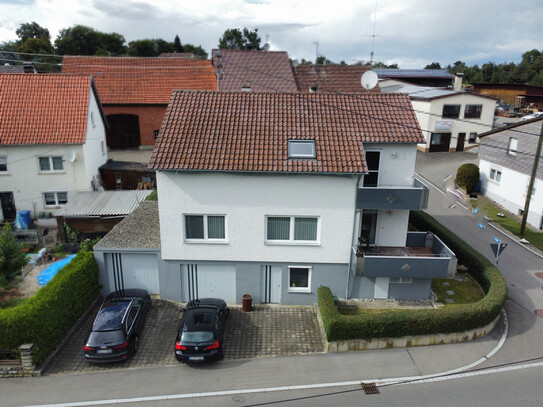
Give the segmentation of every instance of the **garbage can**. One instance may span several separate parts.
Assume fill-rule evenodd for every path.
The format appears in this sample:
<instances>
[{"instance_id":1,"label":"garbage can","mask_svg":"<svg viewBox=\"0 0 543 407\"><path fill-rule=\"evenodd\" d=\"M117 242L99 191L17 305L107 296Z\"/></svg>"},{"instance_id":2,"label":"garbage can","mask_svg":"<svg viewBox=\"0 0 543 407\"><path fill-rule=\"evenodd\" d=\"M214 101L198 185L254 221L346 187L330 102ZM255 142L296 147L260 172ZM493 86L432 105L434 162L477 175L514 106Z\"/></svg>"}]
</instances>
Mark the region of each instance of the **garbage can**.
<instances>
[{"instance_id":1,"label":"garbage can","mask_svg":"<svg viewBox=\"0 0 543 407\"><path fill-rule=\"evenodd\" d=\"M243 294L242 299L242 311L244 312L248 312L252 311L252 302L253 296L250 294Z\"/></svg>"}]
</instances>

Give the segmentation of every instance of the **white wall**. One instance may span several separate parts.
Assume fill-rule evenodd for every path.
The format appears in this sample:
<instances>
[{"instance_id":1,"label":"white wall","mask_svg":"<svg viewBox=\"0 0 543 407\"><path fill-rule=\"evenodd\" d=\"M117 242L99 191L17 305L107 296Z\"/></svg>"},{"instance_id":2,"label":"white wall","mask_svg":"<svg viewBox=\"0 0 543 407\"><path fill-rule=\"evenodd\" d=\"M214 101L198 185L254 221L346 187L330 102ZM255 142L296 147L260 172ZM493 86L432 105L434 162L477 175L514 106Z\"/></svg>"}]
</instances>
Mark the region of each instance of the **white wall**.
<instances>
[{"instance_id":1,"label":"white wall","mask_svg":"<svg viewBox=\"0 0 543 407\"><path fill-rule=\"evenodd\" d=\"M325 176L319 175L241 175L218 173L179 173L161 171L157 173L161 235L162 258L166 260L187 260L262 261L322 263L348 263L352 244L352 233L355 209L356 177ZM302 245L277 245L265 244L265 215L300 215L320 217L320 244L308 246ZM228 244L184 243L183 214L217 214L226 215Z\"/></svg>"},{"instance_id":2,"label":"white wall","mask_svg":"<svg viewBox=\"0 0 543 407\"><path fill-rule=\"evenodd\" d=\"M518 216L520 210L524 209L525 203L530 177L522 173L497 165L485 160L480 160L479 165L482 191L484 195L491 199L512 213ZM535 227L540 229L543 213L543 181L536 179L534 184L535 192L531 198L529 214L526 222ZM500 182L490 179L490 172L492 168L502 172Z\"/></svg>"},{"instance_id":3,"label":"white wall","mask_svg":"<svg viewBox=\"0 0 543 407\"><path fill-rule=\"evenodd\" d=\"M413 176L415 168L416 154L416 144L406 144L364 143L363 147L365 151L381 151L380 158L379 186L409 186L413 184Z\"/></svg>"},{"instance_id":4,"label":"white wall","mask_svg":"<svg viewBox=\"0 0 543 407\"><path fill-rule=\"evenodd\" d=\"M85 177L88 189L92 190L92 183L93 178L98 181L100 179L99 172L99 167L107 162L107 152L105 130L105 126L93 91L89 93L89 106L87 118L87 134L83 150L85 157Z\"/></svg>"}]
</instances>

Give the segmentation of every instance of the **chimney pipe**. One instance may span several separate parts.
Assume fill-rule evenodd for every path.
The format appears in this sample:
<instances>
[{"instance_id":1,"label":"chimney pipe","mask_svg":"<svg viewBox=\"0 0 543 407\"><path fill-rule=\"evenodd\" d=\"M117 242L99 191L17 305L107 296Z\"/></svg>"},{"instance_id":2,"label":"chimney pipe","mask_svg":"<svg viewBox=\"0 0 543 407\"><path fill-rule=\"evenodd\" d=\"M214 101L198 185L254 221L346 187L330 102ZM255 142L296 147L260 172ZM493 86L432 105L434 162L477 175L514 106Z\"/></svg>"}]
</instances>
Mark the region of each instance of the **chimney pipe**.
<instances>
[{"instance_id":1,"label":"chimney pipe","mask_svg":"<svg viewBox=\"0 0 543 407\"><path fill-rule=\"evenodd\" d=\"M461 91L462 89L462 81L464 74L462 73L456 73L454 80L454 91Z\"/></svg>"}]
</instances>

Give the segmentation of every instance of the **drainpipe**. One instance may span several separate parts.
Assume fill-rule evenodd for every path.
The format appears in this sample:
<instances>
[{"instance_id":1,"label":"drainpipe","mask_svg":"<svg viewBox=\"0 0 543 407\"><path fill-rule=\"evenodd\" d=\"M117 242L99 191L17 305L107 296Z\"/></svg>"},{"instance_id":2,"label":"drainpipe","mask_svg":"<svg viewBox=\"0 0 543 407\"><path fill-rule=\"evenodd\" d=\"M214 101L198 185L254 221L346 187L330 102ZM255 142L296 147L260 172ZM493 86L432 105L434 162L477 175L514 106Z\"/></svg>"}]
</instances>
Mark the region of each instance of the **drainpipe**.
<instances>
[{"instance_id":1,"label":"drainpipe","mask_svg":"<svg viewBox=\"0 0 543 407\"><path fill-rule=\"evenodd\" d=\"M356 185L355 201L354 208L353 224L352 231L352 235L350 236L354 237L355 235L356 226L357 204L357 196L358 194L360 181L362 176L360 175L359 174L358 179ZM352 267L352 261L353 257L352 252L353 248L351 244L351 246L349 249L349 265L347 271L346 287L345 298L348 299L350 274Z\"/></svg>"}]
</instances>

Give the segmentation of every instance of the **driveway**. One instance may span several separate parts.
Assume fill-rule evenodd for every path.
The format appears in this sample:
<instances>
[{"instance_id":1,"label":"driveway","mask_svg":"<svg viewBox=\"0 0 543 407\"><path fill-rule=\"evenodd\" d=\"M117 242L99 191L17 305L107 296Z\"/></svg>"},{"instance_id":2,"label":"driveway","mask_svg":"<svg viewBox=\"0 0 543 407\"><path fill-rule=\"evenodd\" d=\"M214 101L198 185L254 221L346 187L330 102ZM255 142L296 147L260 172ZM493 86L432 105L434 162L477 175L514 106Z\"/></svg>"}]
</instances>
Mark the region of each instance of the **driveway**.
<instances>
[{"instance_id":1,"label":"driveway","mask_svg":"<svg viewBox=\"0 0 543 407\"><path fill-rule=\"evenodd\" d=\"M286 356L324 352L324 343L318 323L312 307L292 306L270 306L256 306L252 312L242 312L240 307L232 306L230 316L225 326L225 360L233 360L266 357ZM82 347L99 308L93 312L89 318L75 334L46 371L45 375L56 374L71 374L99 372L130 368L134 369L152 367L157 367L180 364L174 357L173 350L179 318L180 304L154 299L152 308L147 317L144 330L140 335L140 346L137 354L127 361L107 364L92 364L84 361Z\"/></svg>"}]
</instances>

